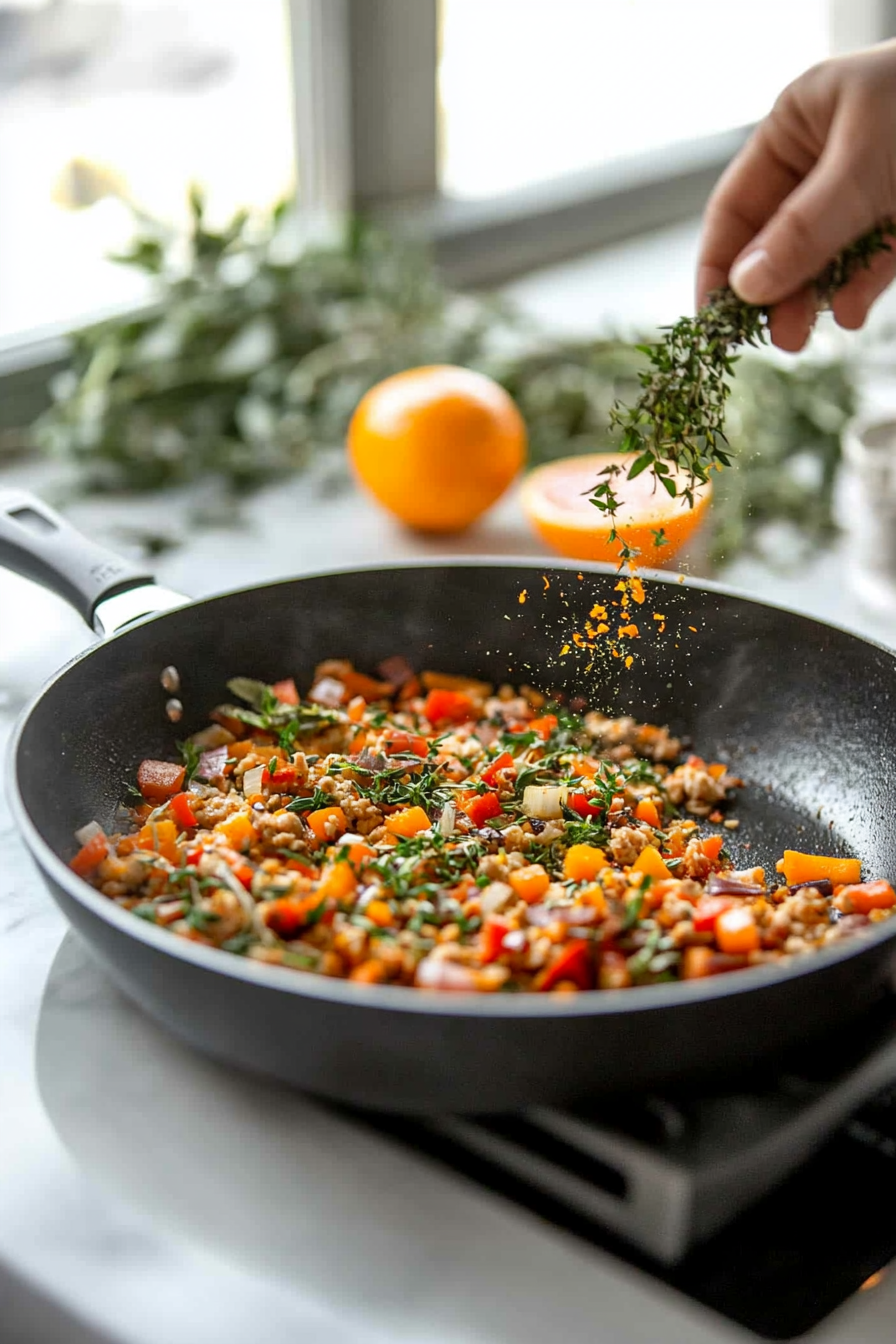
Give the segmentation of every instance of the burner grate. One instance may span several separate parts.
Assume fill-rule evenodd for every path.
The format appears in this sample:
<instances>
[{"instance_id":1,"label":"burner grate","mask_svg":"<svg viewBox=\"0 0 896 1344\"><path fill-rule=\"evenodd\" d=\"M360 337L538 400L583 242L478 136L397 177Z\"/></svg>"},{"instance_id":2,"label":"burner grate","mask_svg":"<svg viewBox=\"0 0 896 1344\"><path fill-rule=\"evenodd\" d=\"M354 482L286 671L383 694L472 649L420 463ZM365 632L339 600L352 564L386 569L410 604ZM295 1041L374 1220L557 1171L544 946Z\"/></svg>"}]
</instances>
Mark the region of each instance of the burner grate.
<instances>
[{"instance_id":1,"label":"burner grate","mask_svg":"<svg viewBox=\"0 0 896 1344\"><path fill-rule=\"evenodd\" d=\"M889 1003L865 1021L737 1092L670 1095L611 1107L565 1112L540 1107L516 1116L403 1118L380 1116L359 1118L570 1232L625 1259L767 1339L789 1339L810 1329L896 1256L896 1006Z\"/></svg>"}]
</instances>

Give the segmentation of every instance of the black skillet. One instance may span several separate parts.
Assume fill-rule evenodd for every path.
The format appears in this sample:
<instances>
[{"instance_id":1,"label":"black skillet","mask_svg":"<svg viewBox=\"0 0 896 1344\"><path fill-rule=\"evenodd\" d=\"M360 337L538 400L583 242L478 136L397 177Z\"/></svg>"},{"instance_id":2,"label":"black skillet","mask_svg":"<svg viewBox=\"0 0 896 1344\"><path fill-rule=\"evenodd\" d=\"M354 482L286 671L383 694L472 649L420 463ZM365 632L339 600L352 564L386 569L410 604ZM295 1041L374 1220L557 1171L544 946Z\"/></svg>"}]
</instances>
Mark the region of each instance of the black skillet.
<instances>
[{"instance_id":1,"label":"black skillet","mask_svg":"<svg viewBox=\"0 0 896 1344\"><path fill-rule=\"evenodd\" d=\"M479 561L354 569L256 587L189 604L80 535L30 495L0 495L0 562L65 596L106 639L63 669L38 696L14 735L10 781L12 809L51 894L121 988L175 1034L211 1055L344 1102L398 1112L499 1111L537 1103L575 1103L606 1093L742 1068L853 1017L889 989L896 952L896 919L805 960L682 983L572 996L443 994L352 983L259 964L175 938L116 907L68 870L75 829L94 818L106 823L142 757L174 756L174 738L199 728L235 673L271 680L290 675L306 686L317 660L339 655L368 670L397 652L414 664L585 695L593 707L665 723L689 735L707 758L728 760L748 783L736 808L742 829L726 834L737 865L772 864L785 847L858 855L868 876L896 878L896 655L839 629L705 585L656 576L647 581L647 601L637 609L636 661L628 671L605 651L595 660L575 642L593 604L617 601L617 576L608 568ZM166 718L159 674L169 663L181 670L185 717L175 730Z\"/></svg>"}]
</instances>

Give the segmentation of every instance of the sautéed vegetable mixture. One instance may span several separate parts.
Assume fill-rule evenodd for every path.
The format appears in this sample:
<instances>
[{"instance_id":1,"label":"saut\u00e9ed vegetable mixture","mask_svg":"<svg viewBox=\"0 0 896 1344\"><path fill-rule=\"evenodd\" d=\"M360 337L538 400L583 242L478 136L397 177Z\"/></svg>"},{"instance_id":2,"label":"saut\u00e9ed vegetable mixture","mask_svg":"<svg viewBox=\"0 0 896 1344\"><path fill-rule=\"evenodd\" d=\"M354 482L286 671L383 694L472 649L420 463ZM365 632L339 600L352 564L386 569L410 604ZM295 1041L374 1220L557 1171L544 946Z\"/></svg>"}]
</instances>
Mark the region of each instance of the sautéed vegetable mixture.
<instances>
[{"instance_id":1,"label":"saut\u00e9ed vegetable mixture","mask_svg":"<svg viewBox=\"0 0 896 1344\"><path fill-rule=\"evenodd\" d=\"M552 703L531 688L494 687L470 678L412 670L402 657L383 662L375 679L336 659L320 664L306 699L290 678L271 685L238 677L227 686L234 701L213 711L210 725L181 745L181 762L143 760L136 777L141 801L123 809L121 831L107 836L95 821L82 829L71 868L117 905L186 939L259 961L359 982L448 991L575 993L710 976L809 953L893 914L896 896L888 881L862 881L859 860L785 852L775 875L760 868L734 870L723 843L738 822L726 815L740 782L724 765L686 753L665 728L586 711L582 702Z\"/></svg>"}]
</instances>

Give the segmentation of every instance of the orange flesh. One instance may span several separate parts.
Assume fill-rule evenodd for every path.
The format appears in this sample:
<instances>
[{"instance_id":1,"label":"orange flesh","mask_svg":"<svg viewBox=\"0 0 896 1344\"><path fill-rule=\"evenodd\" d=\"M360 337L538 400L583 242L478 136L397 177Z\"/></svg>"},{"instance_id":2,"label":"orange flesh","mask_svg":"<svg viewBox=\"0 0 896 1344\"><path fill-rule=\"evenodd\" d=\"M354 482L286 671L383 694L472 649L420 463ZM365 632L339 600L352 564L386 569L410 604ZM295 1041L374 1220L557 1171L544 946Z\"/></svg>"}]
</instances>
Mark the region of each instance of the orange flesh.
<instances>
[{"instance_id":1,"label":"orange flesh","mask_svg":"<svg viewBox=\"0 0 896 1344\"><path fill-rule=\"evenodd\" d=\"M522 485L521 504L533 529L551 549L575 559L619 562L620 540L609 540L614 523L590 502L589 493L601 478L599 472L614 462L628 469L635 454L595 454L559 460L533 471ZM638 563L650 566L666 565L697 530L704 516L712 494L711 485L701 486L693 510L681 495L671 499L647 470L630 482L623 473L611 481L612 489L621 502L615 525L618 536L627 546L639 549ZM667 544L657 546L654 532L662 529Z\"/></svg>"}]
</instances>

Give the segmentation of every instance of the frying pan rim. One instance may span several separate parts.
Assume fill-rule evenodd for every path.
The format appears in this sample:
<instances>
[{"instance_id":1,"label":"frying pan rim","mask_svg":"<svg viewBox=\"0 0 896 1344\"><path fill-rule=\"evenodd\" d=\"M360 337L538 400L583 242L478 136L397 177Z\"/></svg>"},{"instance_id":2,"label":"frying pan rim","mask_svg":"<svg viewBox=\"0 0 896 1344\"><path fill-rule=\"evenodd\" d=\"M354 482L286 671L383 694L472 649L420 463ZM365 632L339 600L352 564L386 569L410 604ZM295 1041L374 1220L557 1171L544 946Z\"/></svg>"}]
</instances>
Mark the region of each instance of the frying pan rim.
<instances>
[{"instance_id":1,"label":"frying pan rim","mask_svg":"<svg viewBox=\"0 0 896 1344\"><path fill-rule=\"evenodd\" d=\"M44 838L27 809L18 786L18 759L24 733L38 706L73 667L136 629L175 615L180 608L150 614L71 658L50 678L20 714L10 739L5 770L12 816L40 870L90 912L136 941L200 968L257 986L355 1007L456 1017L564 1018L652 1011L759 991L771 984L818 973L835 963L859 955L874 944L896 939L896 918L808 956L752 968L748 972L610 991L593 990L567 996L528 994L507 996L455 992L448 994L384 985L367 985L255 962L179 938L115 905L71 871ZM498 568L543 571L558 570L613 576L619 571L611 564L559 560L541 565L531 557L451 556L414 561L374 562L334 567L260 584L252 584L188 601L184 606L201 605L315 579L401 570ZM671 587L688 587L797 617L879 649L896 664L896 651L875 640L785 606L758 599L713 580L673 577L664 571L641 570L638 575Z\"/></svg>"}]
</instances>

